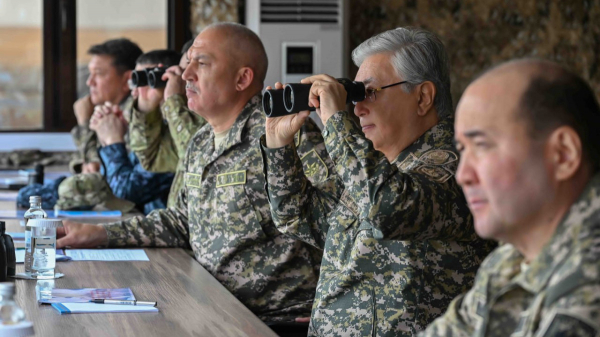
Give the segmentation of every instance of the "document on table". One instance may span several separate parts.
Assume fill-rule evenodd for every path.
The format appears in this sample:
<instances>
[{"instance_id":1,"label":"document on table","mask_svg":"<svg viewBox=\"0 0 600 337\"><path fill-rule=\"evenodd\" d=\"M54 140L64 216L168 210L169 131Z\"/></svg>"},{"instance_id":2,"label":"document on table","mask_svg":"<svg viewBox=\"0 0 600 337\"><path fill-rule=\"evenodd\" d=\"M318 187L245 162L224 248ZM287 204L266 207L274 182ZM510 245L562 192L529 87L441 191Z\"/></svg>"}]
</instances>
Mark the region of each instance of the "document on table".
<instances>
[{"instance_id":1,"label":"document on table","mask_svg":"<svg viewBox=\"0 0 600 337\"><path fill-rule=\"evenodd\" d=\"M60 314L79 313L96 313L119 312L158 312L158 308L151 306L129 305L101 304L93 303L53 303L52 307L59 311Z\"/></svg>"},{"instance_id":2,"label":"document on table","mask_svg":"<svg viewBox=\"0 0 600 337\"><path fill-rule=\"evenodd\" d=\"M82 218L102 218L121 217L123 212L117 210L115 211L83 211L61 210L57 210L53 213L55 217L59 217Z\"/></svg>"},{"instance_id":3,"label":"document on table","mask_svg":"<svg viewBox=\"0 0 600 337\"><path fill-rule=\"evenodd\" d=\"M149 261L148 257L143 249L65 249L66 255L71 257L73 261Z\"/></svg>"},{"instance_id":4,"label":"document on table","mask_svg":"<svg viewBox=\"0 0 600 337\"><path fill-rule=\"evenodd\" d=\"M25 249L15 249L15 253L16 263L24 263L25 255ZM71 260L71 258L67 256L65 256L63 250L61 249L57 249L56 252L56 261L58 262Z\"/></svg>"}]
</instances>

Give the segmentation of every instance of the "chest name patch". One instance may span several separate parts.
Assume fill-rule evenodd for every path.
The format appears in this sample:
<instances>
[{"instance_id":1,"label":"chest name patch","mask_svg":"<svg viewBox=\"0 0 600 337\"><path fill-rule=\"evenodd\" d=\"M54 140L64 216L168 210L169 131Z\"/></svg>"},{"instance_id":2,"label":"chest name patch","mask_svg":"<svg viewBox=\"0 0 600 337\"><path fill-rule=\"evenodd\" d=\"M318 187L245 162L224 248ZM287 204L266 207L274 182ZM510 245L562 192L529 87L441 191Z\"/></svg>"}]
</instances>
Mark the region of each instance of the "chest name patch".
<instances>
[{"instance_id":1,"label":"chest name patch","mask_svg":"<svg viewBox=\"0 0 600 337\"><path fill-rule=\"evenodd\" d=\"M187 172L185 174L185 185L187 186L196 187L200 187L201 181L201 175Z\"/></svg>"},{"instance_id":2,"label":"chest name patch","mask_svg":"<svg viewBox=\"0 0 600 337\"><path fill-rule=\"evenodd\" d=\"M244 185L246 182L246 170L241 170L239 171L235 171L221 174L217 175L216 182L216 187L222 187L236 185Z\"/></svg>"}]
</instances>

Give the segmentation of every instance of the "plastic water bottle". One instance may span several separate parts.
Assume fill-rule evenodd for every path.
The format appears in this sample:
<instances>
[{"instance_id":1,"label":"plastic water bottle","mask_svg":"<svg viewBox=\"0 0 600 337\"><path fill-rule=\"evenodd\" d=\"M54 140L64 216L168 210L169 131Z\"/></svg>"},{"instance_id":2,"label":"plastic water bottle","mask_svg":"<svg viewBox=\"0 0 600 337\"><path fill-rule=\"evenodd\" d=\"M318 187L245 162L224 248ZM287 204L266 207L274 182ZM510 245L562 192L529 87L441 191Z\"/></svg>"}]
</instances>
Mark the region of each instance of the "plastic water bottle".
<instances>
[{"instance_id":1,"label":"plastic water bottle","mask_svg":"<svg viewBox=\"0 0 600 337\"><path fill-rule=\"evenodd\" d=\"M0 285L0 320L3 325L10 325L19 323L25 320L25 315L23 310L15 303L14 299L15 291L14 287L15 287L14 283L8 282L2 282Z\"/></svg>"},{"instance_id":2,"label":"plastic water bottle","mask_svg":"<svg viewBox=\"0 0 600 337\"><path fill-rule=\"evenodd\" d=\"M24 311L17 305L14 299L15 293L15 284L10 282L2 282L0 285L0 336L30 336L34 334L33 324L25 320L26 319Z\"/></svg>"},{"instance_id":3,"label":"plastic water bottle","mask_svg":"<svg viewBox=\"0 0 600 337\"><path fill-rule=\"evenodd\" d=\"M51 279L55 277L56 253L56 228L61 227L62 225L62 221L58 219L30 219L28 224L31 228L31 245L33 253L32 256L31 277L38 279Z\"/></svg>"},{"instance_id":4,"label":"plastic water bottle","mask_svg":"<svg viewBox=\"0 0 600 337\"><path fill-rule=\"evenodd\" d=\"M31 273L31 269L33 252L31 244L31 226L28 225L30 219L36 219L47 218L47 214L45 212L42 208L42 201L41 196L30 196L30 209L26 211L24 215L25 225L25 258L24 263L25 269L25 273L29 275Z\"/></svg>"}]
</instances>

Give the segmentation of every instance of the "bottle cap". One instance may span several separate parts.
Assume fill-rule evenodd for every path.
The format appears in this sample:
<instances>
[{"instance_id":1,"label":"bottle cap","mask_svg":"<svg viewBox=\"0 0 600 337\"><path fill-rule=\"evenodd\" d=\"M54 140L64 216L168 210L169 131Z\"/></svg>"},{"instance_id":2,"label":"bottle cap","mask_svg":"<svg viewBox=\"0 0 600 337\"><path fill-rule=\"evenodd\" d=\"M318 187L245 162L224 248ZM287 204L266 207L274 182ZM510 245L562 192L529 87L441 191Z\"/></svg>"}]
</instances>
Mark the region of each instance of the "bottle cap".
<instances>
[{"instance_id":1,"label":"bottle cap","mask_svg":"<svg viewBox=\"0 0 600 337\"><path fill-rule=\"evenodd\" d=\"M54 228L62 227L62 220L58 219L44 218L40 218L42 219L31 219L27 222L27 226L33 227L37 227Z\"/></svg>"},{"instance_id":2,"label":"bottle cap","mask_svg":"<svg viewBox=\"0 0 600 337\"><path fill-rule=\"evenodd\" d=\"M41 203L42 201L42 200L41 196L30 196L29 201L31 203Z\"/></svg>"}]
</instances>

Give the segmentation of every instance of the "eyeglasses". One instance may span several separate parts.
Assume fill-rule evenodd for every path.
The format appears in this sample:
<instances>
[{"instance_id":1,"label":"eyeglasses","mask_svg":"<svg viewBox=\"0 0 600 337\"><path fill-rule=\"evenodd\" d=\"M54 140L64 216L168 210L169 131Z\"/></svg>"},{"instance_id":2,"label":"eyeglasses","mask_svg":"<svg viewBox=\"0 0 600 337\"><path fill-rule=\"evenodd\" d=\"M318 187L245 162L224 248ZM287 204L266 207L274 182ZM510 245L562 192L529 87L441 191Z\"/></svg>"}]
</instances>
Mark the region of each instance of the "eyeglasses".
<instances>
[{"instance_id":1,"label":"eyeglasses","mask_svg":"<svg viewBox=\"0 0 600 337\"><path fill-rule=\"evenodd\" d=\"M402 81L392 84L388 85L378 88L367 88L366 91L365 100L367 100L367 99L371 102L375 102L376 100L376 92L380 91L384 89L403 84L409 82L407 81ZM358 104L356 103L358 102L353 102L354 105Z\"/></svg>"}]
</instances>

